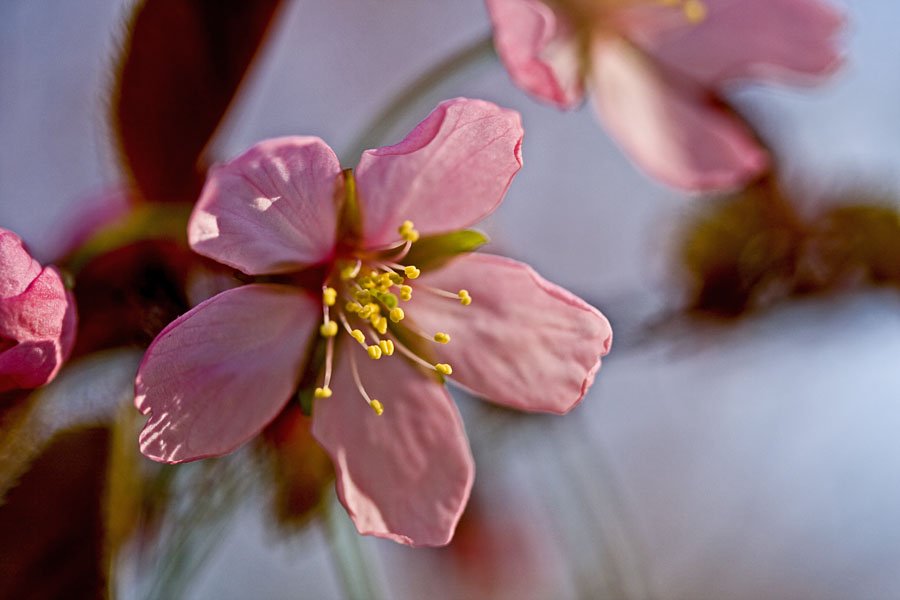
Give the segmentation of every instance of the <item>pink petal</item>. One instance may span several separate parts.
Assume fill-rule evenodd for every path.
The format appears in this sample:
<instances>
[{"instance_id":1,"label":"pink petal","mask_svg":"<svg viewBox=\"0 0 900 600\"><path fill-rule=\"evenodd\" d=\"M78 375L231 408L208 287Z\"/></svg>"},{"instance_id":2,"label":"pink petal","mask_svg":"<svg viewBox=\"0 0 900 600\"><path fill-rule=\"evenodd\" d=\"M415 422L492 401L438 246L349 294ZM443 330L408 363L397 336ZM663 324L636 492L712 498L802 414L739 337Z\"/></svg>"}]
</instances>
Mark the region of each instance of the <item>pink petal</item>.
<instances>
[{"instance_id":1,"label":"pink petal","mask_svg":"<svg viewBox=\"0 0 900 600\"><path fill-rule=\"evenodd\" d=\"M468 290L473 300L469 306L414 287L413 299L404 304L408 319L430 335L441 331L452 336L448 344L431 344L437 359L450 364L453 370L451 378L489 400L522 410L564 413L572 409L584 396L612 343L612 332L607 320L600 312L566 290L545 280L526 264L493 255L477 253L459 257L434 273L424 273L417 282L455 293L462 289Z\"/></svg>"},{"instance_id":2,"label":"pink petal","mask_svg":"<svg viewBox=\"0 0 900 600\"><path fill-rule=\"evenodd\" d=\"M331 456L336 468L338 494L360 533L391 539L405 544L434 546L448 544L468 499L474 476L474 466L460 416L445 389L435 380L433 372L425 373L398 354L372 361L359 345L348 341L342 349L330 398L317 400L313 412L313 435ZM385 412L379 416L367 405L354 384L349 363L349 352L354 353L362 382L369 395L383 403Z\"/></svg>"},{"instance_id":3,"label":"pink petal","mask_svg":"<svg viewBox=\"0 0 900 600\"><path fill-rule=\"evenodd\" d=\"M298 289L274 284L252 284L224 292L202 303L167 326L149 347L137 374L135 404L140 411L151 416L140 436L141 451L148 457L161 462L175 463L228 453L252 438L279 413L296 388L311 338L319 320L320 308L316 300Z\"/></svg>"},{"instance_id":4,"label":"pink petal","mask_svg":"<svg viewBox=\"0 0 900 600\"><path fill-rule=\"evenodd\" d=\"M756 143L751 132L741 120L718 105L701 89L682 79L676 79L655 68L648 58L624 41L612 38L597 38L594 43L592 53L592 87L595 109L609 130L637 164L654 177L677 188L694 191L711 191L738 186L760 173L768 164L767 154Z\"/></svg>"},{"instance_id":5,"label":"pink petal","mask_svg":"<svg viewBox=\"0 0 900 600\"><path fill-rule=\"evenodd\" d=\"M58 271L53 267L45 267L20 295L9 298L0 298L0 379L0 391L35 388L53 379L72 350L76 326L76 317L74 301L70 293L66 291Z\"/></svg>"},{"instance_id":6,"label":"pink petal","mask_svg":"<svg viewBox=\"0 0 900 600\"><path fill-rule=\"evenodd\" d=\"M400 239L397 230L404 220L412 220L417 230L424 235L462 229L482 219L499 205L513 177L522 164L520 147L523 135L520 116L514 111L502 109L487 101L459 98L443 102L401 142L396 145L364 152L356 172L356 177L363 217L364 237L369 248Z\"/></svg>"},{"instance_id":7,"label":"pink petal","mask_svg":"<svg viewBox=\"0 0 900 600\"><path fill-rule=\"evenodd\" d=\"M41 265L34 260L25 248L21 238L10 231L0 228L0 299L15 296L22 293L41 272Z\"/></svg>"},{"instance_id":8,"label":"pink petal","mask_svg":"<svg viewBox=\"0 0 900 600\"><path fill-rule=\"evenodd\" d=\"M288 137L262 141L233 161L212 168L189 223L188 234L191 247L201 254L251 275L287 272L327 260L333 255L337 223L336 186L341 169L335 154L322 140L312 137Z\"/></svg>"},{"instance_id":9,"label":"pink petal","mask_svg":"<svg viewBox=\"0 0 900 600\"><path fill-rule=\"evenodd\" d=\"M738 79L774 80L789 83L813 82L833 72L841 61L836 38L843 24L843 17L826 3L816 0L706 0L708 16L695 26L682 19L646 19L630 28L629 36L656 59L670 68L710 87L716 87L723 81Z\"/></svg>"},{"instance_id":10,"label":"pink petal","mask_svg":"<svg viewBox=\"0 0 900 600\"><path fill-rule=\"evenodd\" d=\"M494 42L498 53L515 84L537 98L564 109L572 108L581 102L583 95L581 69L576 39L571 27L544 3L537 0L486 0L486 4L494 29Z\"/></svg>"}]
</instances>

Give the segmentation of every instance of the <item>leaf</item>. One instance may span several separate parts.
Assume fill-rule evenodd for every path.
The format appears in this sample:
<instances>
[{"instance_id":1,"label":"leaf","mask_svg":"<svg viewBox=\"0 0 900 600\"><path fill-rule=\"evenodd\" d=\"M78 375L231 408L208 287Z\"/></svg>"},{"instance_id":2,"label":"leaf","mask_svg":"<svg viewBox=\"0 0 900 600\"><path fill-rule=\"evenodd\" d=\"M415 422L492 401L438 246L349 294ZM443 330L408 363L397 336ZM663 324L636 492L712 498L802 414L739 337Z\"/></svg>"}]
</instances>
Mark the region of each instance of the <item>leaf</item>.
<instances>
[{"instance_id":1,"label":"leaf","mask_svg":"<svg viewBox=\"0 0 900 600\"><path fill-rule=\"evenodd\" d=\"M108 556L104 551L104 510L103 503L110 432L104 426L67 430L54 436L13 490L6 497L0 512L0 598L106 598L107 586Z\"/></svg>"},{"instance_id":2,"label":"leaf","mask_svg":"<svg viewBox=\"0 0 900 600\"><path fill-rule=\"evenodd\" d=\"M23 399L3 414L3 433L0 437L0 501L21 475L27 471L32 461L42 453L57 432L82 427L108 426L114 422L118 410L132 402L134 379L142 353L134 350L117 350L96 355L68 364L54 381Z\"/></svg>"},{"instance_id":3,"label":"leaf","mask_svg":"<svg viewBox=\"0 0 900 600\"><path fill-rule=\"evenodd\" d=\"M113 98L113 121L122 158L144 200L154 202L195 201L203 182L205 170L202 154L233 98L272 21L281 0L145 0L135 11L121 58Z\"/></svg>"},{"instance_id":4,"label":"leaf","mask_svg":"<svg viewBox=\"0 0 900 600\"><path fill-rule=\"evenodd\" d=\"M457 255L473 251L487 242L488 238L483 233L473 230L462 230L445 234L422 237L411 246L410 250L403 260L405 264L413 265L424 270L438 268Z\"/></svg>"}]
</instances>

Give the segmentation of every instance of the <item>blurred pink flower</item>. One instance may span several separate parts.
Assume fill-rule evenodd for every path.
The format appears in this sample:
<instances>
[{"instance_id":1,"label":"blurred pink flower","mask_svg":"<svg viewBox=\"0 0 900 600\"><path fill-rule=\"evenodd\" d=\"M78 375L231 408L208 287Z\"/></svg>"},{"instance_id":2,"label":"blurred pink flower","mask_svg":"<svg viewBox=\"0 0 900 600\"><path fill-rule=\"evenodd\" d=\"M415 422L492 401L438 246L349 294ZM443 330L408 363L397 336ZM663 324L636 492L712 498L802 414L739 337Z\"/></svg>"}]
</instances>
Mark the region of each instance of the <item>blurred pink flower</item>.
<instances>
[{"instance_id":1,"label":"blurred pink flower","mask_svg":"<svg viewBox=\"0 0 900 600\"><path fill-rule=\"evenodd\" d=\"M768 156L747 126L720 99L727 84L740 81L816 82L832 72L840 62L835 40L843 18L820 0L485 0L494 28L496 49L516 84L541 100L565 109L578 105L589 88L597 115L634 161L650 175L674 187L697 192L733 187L746 182L768 167Z\"/></svg>"},{"instance_id":2,"label":"blurred pink flower","mask_svg":"<svg viewBox=\"0 0 900 600\"><path fill-rule=\"evenodd\" d=\"M59 272L52 265L44 268L30 256L18 235L0 228L0 392L38 387L53 379L71 351L75 337L76 317L74 302L71 293L66 290Z\"/></svg>"},{"instance_id":3,"label":"blurred pink flower","mask_svg":"<svg viewBox=\"0 0 900 600\"><path fill-rule=\"evenodd\" d=\"M474 467L460 416L441 382L445 375L491 401L524 410L566 413L582 399L611 344L611 331L605 316L578 298L540 277L527 265L493 255L464 253L446 263L434 262L436 248L460 239L448 234L478 222L498 206L521 162L522 131L519 114L480 100L457 99L443 102L399 144L365 152L354 174L343 172L333 151L317 137L292 137L263 141L231 162L212 169L188 227L190 243L196 251L265 281L222 292L171 323L149 347L136 379L136 406L151 417L141 435L141 452L156 460L175 463L228 453L258 434L285 406L297 387L316 388L311 431L336 464L338 495L361 532L416 545L440 545L449 542L472 486Z\"/></svg>"}]
</instances>

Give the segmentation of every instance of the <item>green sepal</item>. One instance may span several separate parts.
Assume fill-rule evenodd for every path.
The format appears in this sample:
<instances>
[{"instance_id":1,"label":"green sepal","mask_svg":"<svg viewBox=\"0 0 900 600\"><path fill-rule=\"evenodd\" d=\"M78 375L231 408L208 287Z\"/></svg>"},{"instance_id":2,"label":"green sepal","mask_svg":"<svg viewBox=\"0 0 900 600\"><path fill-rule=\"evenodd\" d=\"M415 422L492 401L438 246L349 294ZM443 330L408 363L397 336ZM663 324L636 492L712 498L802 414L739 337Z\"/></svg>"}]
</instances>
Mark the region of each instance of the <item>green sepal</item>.
<instances>
[{"instance_id":1,"label":"green sepal","mask_svg":"<svg viewBox=\"0 0 900 600\"><path fill-rule=\"evenodd\" d=\"M449 233L422 237L412 245L408 253L403 259L404 264L413 265L423 270L435 269L443 265L451 259L461 254L471 252L488 242L488 238L481 232L474 230L461 230Z\"/></svg>"}]
</instances>

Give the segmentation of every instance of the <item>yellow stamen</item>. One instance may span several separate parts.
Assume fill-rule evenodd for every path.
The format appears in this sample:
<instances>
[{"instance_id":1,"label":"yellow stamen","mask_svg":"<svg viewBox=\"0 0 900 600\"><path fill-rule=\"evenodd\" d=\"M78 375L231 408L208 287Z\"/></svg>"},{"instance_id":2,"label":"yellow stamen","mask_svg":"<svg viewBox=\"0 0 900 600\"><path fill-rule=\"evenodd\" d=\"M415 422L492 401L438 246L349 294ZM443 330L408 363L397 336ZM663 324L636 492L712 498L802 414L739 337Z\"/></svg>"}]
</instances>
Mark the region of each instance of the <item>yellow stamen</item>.
<instances>
[{"instance_id":1,"label":"yellow stamen","mask_svg":"<svg viewBox=\"0 0 900 600\"><path fill-rule=\"evenodd\" d=\"M439 372L444 375L448 375L452 374L452 369L450 365L445 363L439 363L434 365L435 369Z\"/></svg>"},{"instance_id":2,"label":"yellow stamen","mask_svg":"<svg viewBox=\"0 0 900 600\"><path fill-rule=\"evenodd\" d=\"M324 387L318 387L315 389L314 396L316 398L328 398L332 396L332 390L328 386Z\"/></svg>"},{"instance_id":3,"label":"yellow stamen","mask_svg":"<svg viewBox=\"0 0 900 600\"><path fill-rule=\"evenodd\" d=\"M362 307L361 305L357 303L352 301L348 301L345 306L345 311L352 314L358 313Z\"/></svg>"},{"instance_id":4,"label":"yellow stamen","mask_svg":"<svg viewBox=\"0 0 900 600\"><path fill-rule=\"evenodd\" d=\"M387 320L385 317L381 317L373 324L376 330L382 335L386 333L388 325L387 324Z\"/></svg>"},{"instance_id":5,"label":"yellow stamen","mask_svg":"<svg viewBox=\"0 0 900 600\"><path fill-rule=\"evenodd\" d=\"M333 337L337 334L338 330L338 326L336 321L329 321L320 325L320 334L324 337Z\"/></svg>"},{"instance_id":6,"label":"yellow stamen","mask_svg":"<svg viewBox=\"0 0 900 600\"><path fill-rule=\"evenodd\" d=\"M391 356L394 352L394 343L390 340L381 340L379 343L380 348L381 348L384 355Z\"/></svg>"},{"instance_id":7,"label":"yellow stamen","mask_svg":"<svg viewBox=\"0 0 900 600\"><path fill-rule=\"evenodd\" d=\"M351 337L353 337L357 342L361 344L365 344L365 337L362 331L358 329L353 329L350 333Z\"/></svg>"},{"instance_id":8,"label":"yellow stamen","mask_svg":"<svg viewBox=\"0 0 900 600\"><path fill-rule=\"evenodd\" d=\"M396 285L400 285L404 282L404 278L398 274L394 272L389 272L388 276L391 282Z\"/></svg>"},{"instance_id":9,"label":"yellow stamen","mask_svg":"<svg viewBox=\"0 0 900 600\"><path fill-rule=\"evenodd\" d=\"M384 410L382 403L376 399L372 399L370 403L369 403L372 408L377 416L381 416L383 414Z\"/></svg>"},{"instance_id":10,"label":"yellow stamen","mask_svg":"<svg viewBox=\"0 0 900 600\"><path fill-rule=\"evenodd\" d=\"M370 345L367 349L368 354L371 359L376 360L380 359L382 355L382 349L377 345Z\"/></svg>"},{"instance_id":11,"label":"yellow stamen","mask_svg":"<svg viewBox=\"0 0 900 600\"><path fill-rule=\"evenodd\" d=\"M404 268L404 273L408 279L414 279L418 278L421 272L419 269L411 265Z\"/></svg>"},{"instance_id":12,"label":"yellow stamen","mask_svg":"<svg viewBox=\"0 0 900 600\"><path fill-rule=\"evenodd\" d=\"M439 332L434 335L434 341L443 344L447 344L451 339L449 335L445 333Z\"/></svg>"},{"instance_id":13,"label":"yellow stamen","mask_svg":"<svg viewBox=\"0 0 900 600\"><path fill-rule=\"evenodd\" d=\"M701 0L685 0L682 6L682 11L686 19L693 24L697 24L703 21L707 15L707 8Z\"/></svg>"},{"instance_id":14,"label":"yellow stamen","mask_svg":"<svg viewBox=\"0 0 900 600\"><path fill-rule=\"evenodd\" d=\"M335 289L331 287L327 287L323 289L323 300L326 306L334 306L336 302L337 293Z\"/></svg>"},{"instance_id":15,"label":"yellow stamen","mask_svg":"<svg viewBox=\"0 0 900 600\"><path fill-rule=\"evenodd\" d=\"M358 290L354 292L355 299L360 303L367 303L371 298L371 292L367 290Z\"/></svg>"},{"instance_id":16,"label":"yellow stamen","mask_svg":"<svg viewBox=\"0 0 900 600\"><path fill-rule=\"evenodd\" d=\"M412 243L419 239L419 232L414 229L414 225L412 221L407 220L398 228L398 232L404 240L406 240Z\"/></svg>"},{"instance_id":17,"label":"yellow stamen","mask_svg":"<svg viewBox=\"0 0 900 600\"><path fill-rule=\"evenodd\" d=\"M403 309L398 306L390 311L389 315L391 320L395 323L399 323L403 319L405 315Z\"/></svg>"},{"instance_id":18,"label":"yellow stamen","mask_svg":"<svg viewBox=\"0 0 900 600\"><path fill-rule=\"evenodd\" d=\"M462 289L458 292L458 296L462 305L466 306L471 305L472 299L468 291L464 289Z\"/></svg>"},{"instance_id":19,"label":"yellow stamen","mask_svg":"<svg viewBox=\"0 0 900 600\"><path fill-rule=\"evenodd\" d=\"M368 319L373 313L373 304L367 304L361 308L358 312L360 318L364 319Z\"/></svg>"},{"instance_id":20,"label":"yellow stamen","mask_svg":"<svg viewBox=\"0 0 900 600\"><path fill-rule=\"evenodd\" d=\"M402 285L399 289L400 294L399 296L401 300L407 301L411 300L412 292L412 287L408 285Z\"/></svg>"},{"instance_id":21,"label":"yellow stamen","mask_svg":"<svg viewBox=\"0 0 900 600\"><path fill-rule=\"evenodd\" d=\"M357 260L355 264L345 266L341 269L340 274L341 279L345 280L354 278L358 275L361 265L361 261Z\"/></svg>"}]
</instances>

